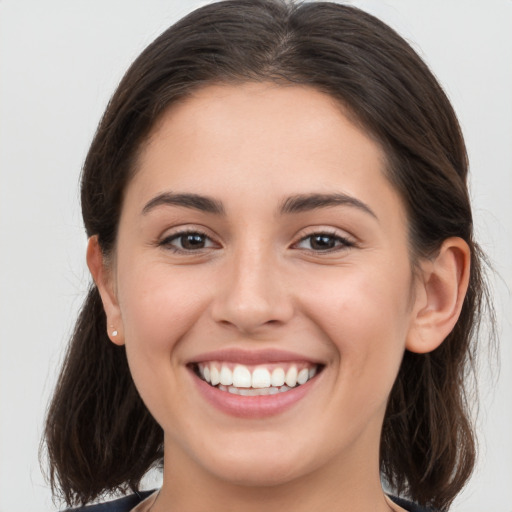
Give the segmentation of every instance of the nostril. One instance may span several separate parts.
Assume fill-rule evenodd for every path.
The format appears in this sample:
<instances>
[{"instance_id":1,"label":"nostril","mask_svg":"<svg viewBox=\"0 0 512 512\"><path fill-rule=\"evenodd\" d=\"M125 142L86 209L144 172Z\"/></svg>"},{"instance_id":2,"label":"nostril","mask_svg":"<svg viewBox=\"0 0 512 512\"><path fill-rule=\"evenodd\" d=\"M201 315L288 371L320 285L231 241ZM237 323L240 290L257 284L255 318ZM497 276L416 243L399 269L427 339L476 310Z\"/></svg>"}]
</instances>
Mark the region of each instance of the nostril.
<instances>
[{"instance_id":1,"label":"nostril","mask_svg":"<svg viewBox=\"0 0 512 512\"><path fill-rule=\"evenodd\" d=\"M293 302L286 291L270 273L266 272L264 277L256 279L255 275L263 273L250 267L252 271L248 272L245 267L245 274L230 282L216 295L211 308L212 319L224 327L233 327L246 334L252 333L262 328L275 327L286 323L292 318L294 313Z\"/></svg>"}]
</instances>

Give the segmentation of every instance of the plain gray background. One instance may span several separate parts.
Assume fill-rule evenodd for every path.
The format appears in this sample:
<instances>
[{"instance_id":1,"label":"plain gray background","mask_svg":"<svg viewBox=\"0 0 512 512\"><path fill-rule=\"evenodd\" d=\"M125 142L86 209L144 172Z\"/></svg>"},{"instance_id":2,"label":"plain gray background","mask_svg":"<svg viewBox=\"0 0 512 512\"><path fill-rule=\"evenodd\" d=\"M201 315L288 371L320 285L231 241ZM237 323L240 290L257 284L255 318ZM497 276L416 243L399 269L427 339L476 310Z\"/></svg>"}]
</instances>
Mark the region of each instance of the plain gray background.
<instances>
[{"instance_id":1,"label":"plain gray background","mask_svg":"<svg viewBox=\"0 0 512 512\"><path fill-rule=\"evenodd\" d=\"M84 261L86 242L79 212L77 185L80 168L100 115L125 69L144 47L173 22L192 9L209 2L177 0L0 0L0 455L0 512L37 512L56 510L39 468L37 456L45 409L72 326L89 281ZM495 375L494 365L484 357L481 374L480 463L472 480L453 508L454 512L512 512L512 352L511 348L512 220L512 0L378 0L350 2L372 12L398 30L420 52L444 86L460 118L469 151L472 173L471 187L478 234L500 277L492 278L501 338L501 375Z\"/></svg>"}]
</instances>

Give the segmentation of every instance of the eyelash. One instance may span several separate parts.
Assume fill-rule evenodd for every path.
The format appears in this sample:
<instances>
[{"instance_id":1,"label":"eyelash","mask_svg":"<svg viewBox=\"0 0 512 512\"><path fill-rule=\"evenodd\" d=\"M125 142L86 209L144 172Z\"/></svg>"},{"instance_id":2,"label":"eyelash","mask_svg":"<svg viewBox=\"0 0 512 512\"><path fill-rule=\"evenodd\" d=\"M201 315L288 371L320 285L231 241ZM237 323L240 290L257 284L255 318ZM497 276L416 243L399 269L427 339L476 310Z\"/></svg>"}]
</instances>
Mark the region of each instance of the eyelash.
<instances>
[{"instance_id":1,"label":"eyelash","mask_svg":"<svg viewBox=\"0 0 512 512\"><path fill-rule=\"evenodd\" d=\"M198 253L205 249L209 249L209 247L202 247L198 250L181 248L172 245L172 242L178 240L183 239L184 237L193 235L202 237L211 241L211 237L210 237L205 233L199 230L195 229L193 230L187 230L178 232L171 235L165 238L157 244L158 246L163 247L172 251L178 253L190 254L195 252Z\"/></svg>"},{"instance_id":2,"label":"eyelash","mask_svg":"<svg viewBox=\"0 0 512 512\"><path fill-rule=\"evenodd\" d=\"M296 246L301 243L307 240L311 240L314 238L328 238L333 240L335 244L338 243L338 247L329 248L320 250L306 249L306 250L315 252L316 253L327 253L336 252L350 248L355 246L356 244L352 241L344 237L333 231L327 231L323 230L325 231L314 232L307 235L303 237L294 245Z\"/></svg>"},{"instance_id":3,"label":"eyelash","mask_svg":"<svg viewBox=\"0 0 512 512\"><path fill-rule=\"evenodd\" d=\"M328 238L333 240L338 246L325 249L316 250L312 249L301 249L303 250L321 254L326 253L336 252L350 248L356 245L353 241L341 236L335 232L323 231L311 233L301 238L299 241L292 245L292 248L299 248L297 246L305 241L315 238ZM206 249L207 250L212 247L202 247L196 250L192 249L178 248L171 243L192 235L201 237L212 242L212 239L205 233L199 230L188 230L178 232L167 237L158 243L158 246L163 247L176 253L188 254L195 253L199 253Z\"/></svg>"}]
</instances>

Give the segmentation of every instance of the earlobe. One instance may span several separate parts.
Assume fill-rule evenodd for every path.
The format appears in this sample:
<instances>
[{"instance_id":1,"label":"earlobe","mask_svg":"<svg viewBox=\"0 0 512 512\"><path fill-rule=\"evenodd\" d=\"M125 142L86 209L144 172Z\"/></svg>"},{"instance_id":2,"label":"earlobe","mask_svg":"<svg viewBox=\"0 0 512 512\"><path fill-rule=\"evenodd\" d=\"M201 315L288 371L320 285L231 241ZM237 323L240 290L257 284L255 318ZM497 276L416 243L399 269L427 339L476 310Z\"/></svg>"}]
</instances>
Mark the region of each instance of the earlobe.
<instances>
[{"instance_id":1,"label":"earlobe","mask_svg":"<svg viewBox=\"0 0 512 512\"><path fill-rule=\"evenodd\" d=\"M470 267L470 248L462 238L453 237L445 240L435 258L427 260L421 265L421 282L417 285L421 288L417 294L413 319L406 343L406 347L410 352L425 353L435 350L445 339L453 329L459 317L469 283Z\"/></svg>"},{"instance_id":2,"label":"earlobe","mask_svg":"<svg viewBox=\"0 0 512 512\"><path fill-rule=\"evenodd\" d=\"M96 235L89 238L88 242L86 260L87 258L87 265L100 294L107 320L107 329L109 338L114 344L123 345L124 341L122 319L120 310L113 284L112 270L105 260L104 255L98 242Z\"/></svg>"}]
</instances>

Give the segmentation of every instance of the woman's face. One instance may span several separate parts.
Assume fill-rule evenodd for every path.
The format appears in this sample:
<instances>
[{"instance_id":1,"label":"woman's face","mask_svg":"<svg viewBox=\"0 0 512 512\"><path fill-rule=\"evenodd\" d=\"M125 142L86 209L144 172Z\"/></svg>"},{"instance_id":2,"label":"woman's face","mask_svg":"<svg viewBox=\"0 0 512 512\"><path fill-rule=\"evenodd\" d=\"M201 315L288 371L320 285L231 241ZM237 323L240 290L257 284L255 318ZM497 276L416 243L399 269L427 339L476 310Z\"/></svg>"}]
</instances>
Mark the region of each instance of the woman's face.
<instances>
[{"instance_id":1,"label":"woman's face","mask_svg":"<svg viewBox=\"0 0 512 512\"><path fill-rule=\"evenodd\" d=\"M346 117L338 104L328 96L308 87L249 84L208 86L166 112L141 153L136 174L126 190L112 274L115 293L115 325L126 348L133 379L147 407L164 430L166 457L182 470L238 483L263 484L285 482L324 468L378 468L378 446L386 402L400 364L414 315L414 285L408 251L406 218L400 198L384 176L385 157L379 145Z\"/></svg>"}]
</instances>

